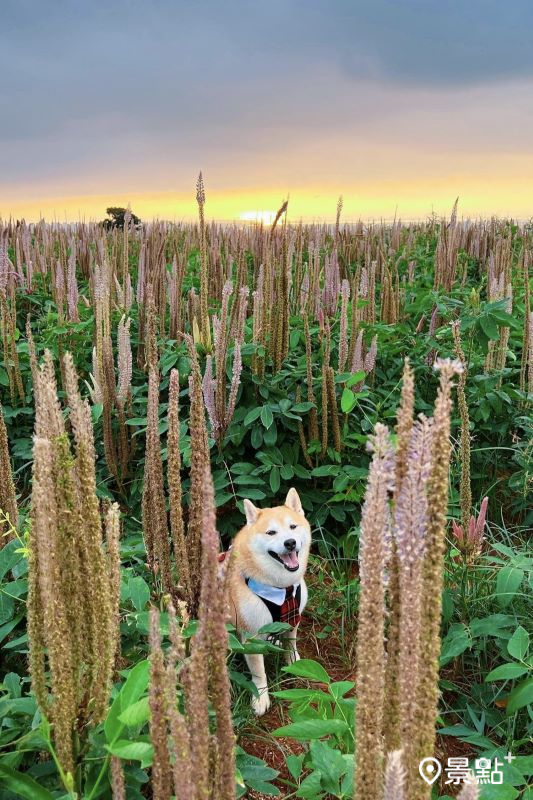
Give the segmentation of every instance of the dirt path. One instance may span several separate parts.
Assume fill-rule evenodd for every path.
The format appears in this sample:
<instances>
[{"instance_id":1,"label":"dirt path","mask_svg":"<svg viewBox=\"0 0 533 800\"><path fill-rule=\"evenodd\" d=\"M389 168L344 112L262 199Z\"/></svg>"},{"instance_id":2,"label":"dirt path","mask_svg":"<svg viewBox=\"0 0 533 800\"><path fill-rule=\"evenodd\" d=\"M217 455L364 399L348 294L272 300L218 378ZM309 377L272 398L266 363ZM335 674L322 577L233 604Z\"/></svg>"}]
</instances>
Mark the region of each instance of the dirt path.
<instances>
[{"instance_id":1,"label":"dirt path","mask_svg":"<svg viewBox=\"0 0 533 800\"><path fill-rule=\"evenodd\" d=\"M286 797L287 789L282 781L290 779L285 760L288 755L299 755L305 751L305 747L295 739L273 737L270 732L287 723L282 701L273 699L273 704L270 710L261 718L252 722L241 734L239 744L248 753L264 760L266 764L279 772L279 778L273 781L280 791L280 798ZM353 668L347 662L338 638L333 634L326 639L319 639L316 634L322 629L311 616L303 615L298 638L298 648L301 658L316 660L326 668L333 681L354 680ZM267 800L272 797L250 790L246 796L251 800ZM295 686L308 686L307 682L295 680ZM328 687L315 684L321 688Z\"/></svg>"}]
</instances>

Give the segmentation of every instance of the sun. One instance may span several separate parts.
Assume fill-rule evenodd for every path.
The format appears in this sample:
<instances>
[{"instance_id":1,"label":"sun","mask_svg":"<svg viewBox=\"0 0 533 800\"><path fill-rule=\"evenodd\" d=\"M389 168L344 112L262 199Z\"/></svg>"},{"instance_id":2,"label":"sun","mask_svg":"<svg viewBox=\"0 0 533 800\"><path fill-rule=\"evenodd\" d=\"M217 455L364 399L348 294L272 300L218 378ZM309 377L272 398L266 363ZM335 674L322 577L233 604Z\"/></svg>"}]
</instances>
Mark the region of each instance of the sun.
<instances>
[{"instance_id":1,"label":"sun","mask_svg":"<svg viewBox=\"0 0 533 800\"><path fill-rule=\"evenodd\" d=\"M247 222L257 222L269 225L274 221L276 215L276 211L264 210L249 210L240 213L240 220Z\"/></svg>"}]
</instances>

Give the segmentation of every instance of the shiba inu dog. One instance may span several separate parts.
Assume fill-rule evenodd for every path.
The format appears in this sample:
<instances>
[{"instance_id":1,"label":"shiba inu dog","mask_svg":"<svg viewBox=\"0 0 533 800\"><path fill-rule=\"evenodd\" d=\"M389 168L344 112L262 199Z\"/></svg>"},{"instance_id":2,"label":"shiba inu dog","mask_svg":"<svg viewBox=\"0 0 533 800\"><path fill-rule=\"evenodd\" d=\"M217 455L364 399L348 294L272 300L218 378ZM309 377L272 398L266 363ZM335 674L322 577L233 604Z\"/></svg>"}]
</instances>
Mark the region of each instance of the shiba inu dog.
<instances>
[{"instance_id":1,"label":"shiba inu dog","mask_svg":"<svg viewBox=\"0 0 533 800\"><path fill-rule=\"evenodd\" d=\"M237 630L257 633L262 626L276 621L287 622L293 627L283 636L286 647L286 659L289 664L299 659L296 645L297 629L308 595L304 578L311 542L310 526L304 515L300 499L295 489L290 488L283 506L259 509L250 500L244 500L246 524L235 537L232 547L228 578L231 619ZM246 655L246 660L260 696L252 698L252 708L258 716L264 714L270 706L270 701L263 655Z\"/></svg>"}]
</instances>

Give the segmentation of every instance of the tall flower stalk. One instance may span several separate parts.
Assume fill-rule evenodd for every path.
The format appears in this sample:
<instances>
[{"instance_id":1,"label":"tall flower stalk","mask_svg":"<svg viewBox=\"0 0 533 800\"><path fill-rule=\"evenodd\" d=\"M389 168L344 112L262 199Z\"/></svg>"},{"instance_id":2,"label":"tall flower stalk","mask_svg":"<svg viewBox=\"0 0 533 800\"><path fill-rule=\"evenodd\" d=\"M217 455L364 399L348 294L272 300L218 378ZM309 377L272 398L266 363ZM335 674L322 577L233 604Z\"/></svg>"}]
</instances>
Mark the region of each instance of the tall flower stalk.
<instances>
[{"instance_id":1,"label":"tall flower stalk","mask_svg":"<svg viewBox=\"0 0 533 800\"><path fill-rule=\"evenodd\" d=\"M186 541L182 505L180 434L179 407L179 374L176 370L172 370L170 375L169 394L167 450L168 455L167 466L167 476L170 511L170 523L173 546L180 588L189 604L193 604L192 586L188 552L188 545Z\"/></svg>"},{"instance_id":2,"label":"tall flower stalk","mask_svg":"<svg viewBox=\"0 0 533 800\"><path fill-rule=\"evenodd\" d=\"M15 487L13 478L7 433L1 406L0 404L0 549L5 545L9 538L7 538L12 527L16 528L18 521L18 510ZM7 531L2 528L7 523Z\"/></svg>"},{"instance_id":3,"label":"tall flower stalk","mask_svg":"<svg viewBox=\"0 0 533 800\"><path fill-rule=\"evenodd\" d=\"M173 793L177 800L235 800L235 786L234 737L231 710L230 686L226 663L227 635L225 624L227 612L226 576L219 575L218 560L219 543L215 523L214 495L210 471L206 469L203 476L202 579L197 632L192 640L190 657L186 661L173 607L168 608L171 646L165 659L161 646L158 611L152 608L150 623L150 689L149 700L151 712L150 730L154 751L152 786L154 800L169 800ZM177 677L183 686L184 712L178 708L176 693ZM214 712L214 731L210 729L210 705Z\"/></svg>"},{"instance_id":4,"label":"tall flower stalk","mask_svg":"<svg viewBox=\"0 0 533 800\"><path fill-rule=\"evenodd\" d=\"M208 312L209 274L209 268L205 218L204 210L206 198L202 173L200 171L197 182L197 190L196 197L198 206L199 220L200 254L200 318L199 322L200 336L200 340L204 348L209 351L211 347L211 335Z\"/></svg>"},{"instance_id":5,"label":"tall flower stalk","mask_svg":"<svg viewBox=\"0 0 533 800\"><path fill-rule=\"evenodd\" d=\"M357 652L357 720L355 788L357 797L379 800L382 790L383 748L382 738L385 690L385 655L384 636L385 602L384 565L386 558L386 538L390 530L390 515L388 494L393 485L394 467L394 456L389 433L386 427L378 423L369 444L373 452L361 522L360 555L360 600L358 617Z\"/></svg>"},{"instance_id":6,"label":"tall flower stalk","mask_svg":"<svg viewBox=\"0 0 533 800\"><path fill-rule=\"evenodd\" d=\"M392 785L401 784L401 795L412 800L423 800L429 796L429 787L421 780L411 780L405 786L398 777L404 767L408 775L417 775L417 765L421 759L433 753L438 694L438 667L445 524L447 510L452 376L462 371L460 362L437 361L440 383L432 420L422 416L413 421L414 385L412 372L406 362L397 429L397 451L393 449L387 428L379 423L370 442L373 453L362 514L359 561L361 582L357 645L357 708L355 798L382 800L383 780L394 797ZM391 753L384 776L385 752Z\"/></svg>"},{"instance_id":7,"label":"tall flower stalk","mask_svg":"<svg viewBox=\"0 0 533 800\"><path fill-rule=\"evenodd\" d=\"M90 410L79 394L77 377L70 354L66 354L64 361L65 388L72 430L73 448L67 431L58 398L52 357L48 351L38 373L30 538L29 555L28 629L32 687L42 713L52 722L57 756L68 789L79 785L77 765L81 742L86 738L89 726L102 721L106 713L118 639L118 508L113 505L107 513L108 547L105 553L102 521L96 491L94 442Z\"/></svg>"},{"instance_id":8,"label":"tall flower stalk","mask_svg":"<svg viewBox=\"0 0 533 800\"><path fill-rule=\"evenodd\" d=\"M388 652L386 676L386 696L387 712L384 731L386 748L391 752L401 747L399 666L400 652L400 569L396 541L394 537L391 544L391 556L389 570L389 587L390 608L388 626ZM395 477L395 498L401 493L402 484L408 468L407 456L413 425L414 403L414 376L408 360L406 358L403 375L403 384L399 409L397 415L396 436L397 434Z\"/></svg>"},{"instance_id":9,"label":"tall flower stalk","mask_svg":"<svg viewBox=\"0 0 533 800\"><path fill-rule=\"evenodd\" d=\"M423 654L420 669L415 747L416 757L419 761L433 753L435 742L435 726L438 710L439 689L438 685L439 671L440 635L447 504L448 498L449 464L451 451L450 434L450 421L452 405L451 393L453 376L462 372L461 363L437 359L436 366L440 373L440 383L434 410L430 469L427 486L427 490L430 501L428 508L427 529L421 591L424 600L421 618L421 650ZM413 800L422 800L429 796L428 787L419 780L412 795Z\"/></svg>"},{"instance_id":10,"label":"tall flower stalk","mask_svg":"<svg viewBox=\"0 0 533 800\"><path fill-rule=\"evenodd\" d=\"M160 574L163 588L166 593L171 593L173 588L171 565L170 545L168 531L159 430L159 376L155 367L151 366L149 371L146 446L142 510L143 520L143 527L149 563L156 574Z\"/></svg>"},{"instance_id":11,"label":"tall flower stalk","mask_svg":"<svg viewBox=\"0 0 533 800\"><path fill-rule=\"evenodd\" d=\"M461 429L460 448L461 468L460 491L461 521L464 530L467 530L472 506L472 498L470 472L470 422L465 390L468 367L462 345L460 333L460 325L458 321L452 323L452 331L456 356L463 368L458 380L457 389L458 406L461 419Z\"/></svg>"},{"instance_id":12,"label":"tall flower stalk","mask_svg":"<svg viewBox=\"0 0 533 800\"><path fill-rule=\"evenodd\" d=\"M233 315L229 310L229 301L233 291L232 282L227 282L223 288L220 316L213 316L214 342L214 355L207 355L203 384L203 395L211 426L212 435L220 449L234 413L236 404L242 369L241 347L243 343L248 294L248 288L241 289L240 296L232 308L236 309L234 330L232 331L231 319ZM229 394L226 400L227 389L226 364L233 333L234 339L233 365ZM216 369L213 375L213 364Z\"/></svg>"}]
</instances>

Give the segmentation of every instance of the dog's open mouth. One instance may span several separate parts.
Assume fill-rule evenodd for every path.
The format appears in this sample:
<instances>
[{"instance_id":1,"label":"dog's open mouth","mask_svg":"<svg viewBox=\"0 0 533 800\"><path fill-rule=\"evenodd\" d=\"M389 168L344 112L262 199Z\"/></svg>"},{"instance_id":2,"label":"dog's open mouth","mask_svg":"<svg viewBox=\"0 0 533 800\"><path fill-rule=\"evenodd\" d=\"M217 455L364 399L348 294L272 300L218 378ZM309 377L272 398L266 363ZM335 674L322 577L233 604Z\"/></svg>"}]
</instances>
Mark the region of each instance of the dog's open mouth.
<instances>
[{"instance_id":1,"label":"dog's open mouth","mask_svg":"<svg viewBox=\"0 0 533 800\"><path fill-rule=\"evenodd\" d=\"M269 554L276 560L282 564L289 572L294 572L298 570L299 566L298 553L295 551L279 554L269 549Z\"/></svg>"}]
</instances>

